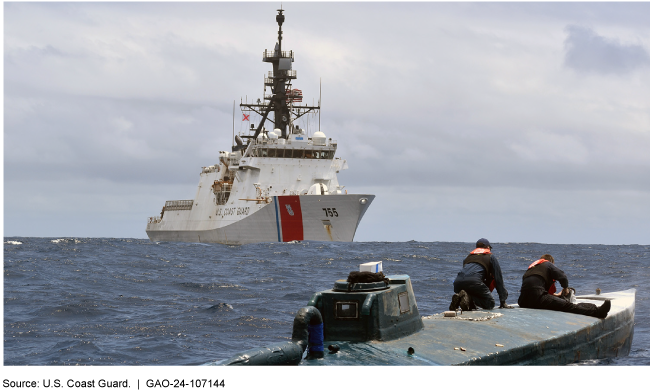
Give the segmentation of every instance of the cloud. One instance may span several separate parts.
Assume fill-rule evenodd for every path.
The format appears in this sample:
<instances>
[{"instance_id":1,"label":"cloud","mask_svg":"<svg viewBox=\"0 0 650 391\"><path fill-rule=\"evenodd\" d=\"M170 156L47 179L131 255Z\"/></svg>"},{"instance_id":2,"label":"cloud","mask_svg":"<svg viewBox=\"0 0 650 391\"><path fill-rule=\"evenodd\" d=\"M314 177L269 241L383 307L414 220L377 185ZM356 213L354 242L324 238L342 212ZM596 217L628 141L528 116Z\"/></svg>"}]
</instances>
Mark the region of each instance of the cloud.
<instances>
[{"instance_id":1,"label":"cloud","mask_svg":"<svg viewBox=\"0 0 650 391\"><path fill-rule=\"evenodd\" d=\"M597 240L578 230L584 220L603 217L619 237L645 237L630 215L650 219L650 182L642 180L650 169L650 69L645 48L650 47L650 29L644 17L650 9L647 4L506 3L297 3L287 6L282 48L295 51L296 84L309 104L318 100L322 81L323 116L305 116L300 126L312 132L318 127L338 142L337 156L347 159L350 169L340 172L339 180L349 192L371 191L377 197L360 228L358 240L465 240L467 219L497 219L505 240L612 242L603 227ZM146 217L157 214L165 200L192 198L201 167L216 163L219 151L229 149L233 135L233 100L260 98L262 78L271 69L261 61L262 50L272 48L277 38L276 3L17 3L5 4L4 132L5 228L8 235L58 235L143 236ZM538 219L556 210L554 224L570 227L550 237L550 229L538 230ZM578 25L594 25L606 27L608 39ZM623 74L630 77L581 77L583 72ZM531 228L518 236L509 221ZM235 132L247 127L236 111ZM581 199L593 194L603 194L592 198L588 208L581 207ZM557 206L546 205L550 188ZM583 64L588 55L602 60ZM402 236L390 236L397 225ZM475 208L486 201L489 209Z\"/></svg>"},{"instance_id":2,"label":"cloud","mask_svg":"<svg viewBox=\"0 0 650 391\"><path fill-rule=\"evenodd\" d=\"M552 134L548 132L532 132L527 135L524 143L514 143L511 147L520 158L524 160L537 161L566 161L580 164L586 162L589 151L582 141L572 135Z\"/></svg>"},{"instance_id":3,"label":"cloud","mask_svg":"<svg viewBox=\"0 0 650 391\"><path fill-rule=\"evenodd\" d=\"M543 190L493 186L478 187L474 186L459 187L429 186L418 188L405 186L398 188L369 187L360 189L362 193L381 194L373 202L361 223L355 239L362 241L471 241L479 237L485 237L494 242L597 243L643 244L648 242L642 235L646 223L639 213L647 209L648 192L616 190L594 190L577 189L569 191L547 188ZM373 210L391 211L389 226L387 213L372 213Z\"/></svg>"},{"instance_id":4,"label":"cloud","mask_svg":"<svg viewBox=\"0 0 650 391\"><path fill-rule=\"evenodd\" d=\"M565 52L564 65L577 71L592 72L604 74L624 74L629 73L639 68L650 65L650 57L646 49L641 45L619 43L619 39L613 39L601 36L589 28L574 25L570 25L565 28L568 35L565 41Z\"/></svg>"}]
</instances>

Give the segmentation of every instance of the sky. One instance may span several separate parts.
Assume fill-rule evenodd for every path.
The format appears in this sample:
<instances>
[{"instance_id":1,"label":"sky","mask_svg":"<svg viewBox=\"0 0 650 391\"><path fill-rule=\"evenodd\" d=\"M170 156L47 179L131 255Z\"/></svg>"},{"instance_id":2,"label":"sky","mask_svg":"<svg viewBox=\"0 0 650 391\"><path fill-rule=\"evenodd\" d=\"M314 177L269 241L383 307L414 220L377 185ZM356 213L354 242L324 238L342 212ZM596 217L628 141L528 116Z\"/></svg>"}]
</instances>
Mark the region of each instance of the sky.
<instances>
[{"instance_id":1,"label":"sky","mask_svg":"<svg viewBox=\"0 0 650 391\"><path fill-rule=\"evenodd\" d=\"M377 195L357 230L355 241L435 241L472 242L484 236L494 243L513 242L600 244L650 244L650 23L650 3L314 3L284 2L283 49L295 51L296 88L302 89L306 104L322 98L321 131L338 141L337 156L347 159L349 168L338 175L347 192ZM262 61L262 52L276 45L276 3L20 3L4 3L4 112L3 169L4 236L144 238L147 217L158 215L166 200L194 198L201 168L218 162L218 151L231 149L233 126L233 102L261 98L263 77L272 67ZM237 109L234 128L245 126Z\"/></svg>"}]
</instances>

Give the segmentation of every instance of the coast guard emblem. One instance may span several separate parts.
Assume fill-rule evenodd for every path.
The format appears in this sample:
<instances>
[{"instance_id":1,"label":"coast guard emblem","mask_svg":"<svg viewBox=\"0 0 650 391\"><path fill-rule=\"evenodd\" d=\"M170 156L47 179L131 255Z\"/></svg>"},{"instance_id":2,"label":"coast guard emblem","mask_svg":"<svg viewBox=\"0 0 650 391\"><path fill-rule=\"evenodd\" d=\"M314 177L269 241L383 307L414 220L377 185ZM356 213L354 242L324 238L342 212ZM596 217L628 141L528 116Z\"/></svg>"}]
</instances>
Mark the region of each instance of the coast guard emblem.
<instances>
[{"instance_id":1,"label":"coast guard emblem","mask_svg":"<svg viewBox=\"0 0 650 391\"><path fill-rule=\"evenodd\" d=\"M289 204L285 204L286 209L290 216L294 216L294 213L290 205Z\"/></svg>"}]
</instances>

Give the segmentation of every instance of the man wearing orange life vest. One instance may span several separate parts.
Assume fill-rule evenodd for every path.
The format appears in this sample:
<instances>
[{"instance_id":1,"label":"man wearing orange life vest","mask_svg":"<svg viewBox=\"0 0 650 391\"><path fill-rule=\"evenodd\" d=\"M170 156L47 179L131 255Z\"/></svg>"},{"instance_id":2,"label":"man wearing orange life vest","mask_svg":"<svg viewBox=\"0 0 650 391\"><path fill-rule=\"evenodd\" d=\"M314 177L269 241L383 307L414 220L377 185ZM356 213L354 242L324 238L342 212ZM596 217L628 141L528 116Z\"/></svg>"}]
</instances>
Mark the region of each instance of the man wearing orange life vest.
<instances>
[{"instance_id":1,"label":"man wearing orange life vest","mask_svg":"<svg viewBox=\"0 0 650 391\"><path fill-rule=\"evenodd\" d=\"M499 263L496 258L491 252L492 247L487 239L482 238L477 241L476 248L466 258L463 263L463 268L458 274L454 282L454 293L450 306L450 311L454 311L460 306L463 311L471 310L480 307L486 309L493 309L495 306L495 301L491 292L496 286L500 301L500 308L513 308L506 304L508 293L503 283L503 279Z\"/></svg>"},{"instance_id":2,"label":"man wearing orange life vest","mask_svg":"<svg viewBox=\"0 0 650 391\"><path fill-rule=\"evenodd\" d=\"M522 285L521 292L518 302L519 306L523 308L545 309L579 314L601 318L605 318L611 307L611 303L608 299L599 308L595 304L587 303L574 304L560 297L563 294L569 294L569 287L568 279L563 271L554 265L554 259L550 254L545 254L541 258L530 265L522 278ZM563 289L561 293L555 294L555 281L559 282Z\"/></svg>"}]
</instances>

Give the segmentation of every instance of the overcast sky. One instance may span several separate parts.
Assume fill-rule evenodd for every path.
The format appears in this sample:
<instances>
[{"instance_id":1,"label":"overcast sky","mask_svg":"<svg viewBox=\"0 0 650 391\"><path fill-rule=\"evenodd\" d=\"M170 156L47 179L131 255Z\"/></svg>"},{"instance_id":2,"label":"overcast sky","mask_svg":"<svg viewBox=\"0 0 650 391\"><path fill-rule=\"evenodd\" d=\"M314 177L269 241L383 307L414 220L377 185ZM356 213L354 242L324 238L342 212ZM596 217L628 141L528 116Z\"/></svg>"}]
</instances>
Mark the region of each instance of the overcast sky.
<instances>
[{"instance_id":1,"label":"overcast sky","mask_svg":"<svg viewBox=\"0 0 650 391\"><path fill-rule=\"evenodd\" d=\"M322 80L321 130L339 142L337 155L348 160L349 168L338 176L349 193L371 193L377 196L357 230L356 241L474 241L483 236L494 242L650 244L650 3L285 3L284 49L296 51L293 67L299 73L293 87L302 89L306 102L317 100ZM144 237L147 217L158 215L166 200L194 198L201 168L218 162L218 151L231 148L233 100L261 98L263 77L271 67L262 61L262 51L273 48L277 38L276 2L258 3L4 3L4 236ZM236 130L243 126L237 111Z\"/></svg>"}]
</instances>

